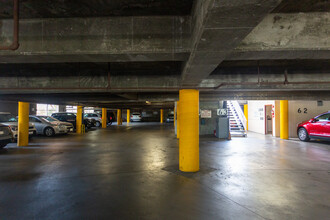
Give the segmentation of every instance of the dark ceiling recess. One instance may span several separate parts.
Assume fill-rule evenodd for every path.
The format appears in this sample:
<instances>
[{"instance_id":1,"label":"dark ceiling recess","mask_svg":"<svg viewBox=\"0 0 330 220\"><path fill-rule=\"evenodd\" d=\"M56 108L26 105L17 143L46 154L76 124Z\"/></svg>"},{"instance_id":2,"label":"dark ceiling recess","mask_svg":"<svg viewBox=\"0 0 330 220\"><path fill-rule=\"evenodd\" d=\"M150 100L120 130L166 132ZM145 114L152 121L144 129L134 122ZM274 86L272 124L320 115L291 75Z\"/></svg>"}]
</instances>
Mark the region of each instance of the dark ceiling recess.
<instances>
[{"instance_id":1,"label":"dark ceiling recess","mask_svg":"<svg viewBox=\"0 0 330 220\"><path fill-rule=\"evenodd\" d=\"M140 16L163 15L189 15L191 11L193 0L118 0L81 0L77 1L69 0L20 0L20 18L57 18L80 17L94 17L117 16ZM0 2L0 18L8 18L12 17L12 0L4 0Z\"/></svg>"},{"instance_id":2,"label":"dark ceiling recess","mask_svg":"<svg viewBox=\"0 0 330 220\"><path fill-rule=\"evenodd\" d=\"M330 65L330 60L270 60L256 61L258 60L252 61L225 61L220 64L212 73L212 75L231 74L246 74L257 73L259 68L260 73L266 74L283 73L285 69L292 73L324 73L329 73Z\"/></svg>"},{"instance_id":3,"label":"dark ceiling recess","mask_svg":"<svg viewBox=\"0 0 330 220\"><path fill-rule=\"evenodd\" d=\"M273 13L289 13L308 12L329 12L330 10L330 1L328 0L283 0L278 7L276 7L273 11Z\"/></svg>"},{"instance_id":4,"label":"dark ceiling recess","mask_svg":"<svg viewBox=\"0 0 330 220\"><path fill-rule=\"evenodd\" d=\"M131 62L109 63L48 63L12 64L0 64L0 69L3 70L2 76L6 75L10 76L14 74L18 76L76 76L80 74L87 75L107 75L109 71L111 75L136 75L140 76L151 75L159 76L180 75L182 66L182 62L178 61L163 61L161 62Z\"/></svg>"}]
</instances>

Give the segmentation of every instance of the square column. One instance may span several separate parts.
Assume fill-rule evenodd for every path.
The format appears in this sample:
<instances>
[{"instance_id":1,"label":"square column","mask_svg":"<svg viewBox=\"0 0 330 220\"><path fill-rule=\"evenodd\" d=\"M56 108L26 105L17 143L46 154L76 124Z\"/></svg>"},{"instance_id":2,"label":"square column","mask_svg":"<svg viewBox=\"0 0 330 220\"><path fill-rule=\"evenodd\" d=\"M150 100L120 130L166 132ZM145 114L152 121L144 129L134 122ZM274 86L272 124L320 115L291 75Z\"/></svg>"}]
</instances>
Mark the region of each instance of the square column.
<instances>
[{"instance_id":1,"label":"square column","mask_svg":"<svg viewBox=\"0 0 330 220\"><path fill-rule=\"evenodd\" d=\"M130 122L130 109L127 109L127 124L131 123Z\"/></svg>"},{"instance_id":2,"label":"square column","mask_svg":"<svg viewBox=\"0 0 330 220\"><path fill-rule=\"evenodd\" d=\"M28 146L29 142L29 103L25 102L19 102L18 105L18 133L17 146Z\"/></svg>"},{"instance_id":3,"label":"square column","mask_svg":"<svg viewBox=\"0 0 330 220\"><path fill-rule=\"evenodd\" d=\"M107 109L106 108L102 108L102 128L106 128L107 126Z\"/></svg>"},{"instance_id":4,"label":"square column","mask_svg":"<svg viewBox=\"0 0 330 220\"><path fill-rule=\"evenodd\" d=\"M160 123L163 123L163 109L160 109Z\"/></svg>"},{"instance_id":5,"label":"square column","mask_svg":"<svg viewBox=\"0 0 330 220\"><path fill-rule=\"evenodd\" d=\"M122 114L121 116L122 112L121 114L121 109L117 109L117 125L122 125L122 116L121 118Z\"/></svg>"},{"instance_id":6,"label":"square column","mask_svg":"<svg viewBox=\"0 0 330 220\"><path fill-rule=\"evenodd\" d=\"M82 116L83 112L83 106L77 106L77 110L76 123L76 132L77 134L81 134L83 132L82 128L83 114Z\"/></svg>"},{"instance_id":7,"label":"square column","mask_svg":"<svg viewBox=\"0 0 330 220\"><path fill-rule=\"evenodd\" d=\"M180 126L179 153L179 169L184 172L195 172L199 171L199 91L191 89L184 89L179 91L179 122Z\"/></svg>"},{"instance_id":8,"label":"square column","mask_svg":"<svg viewBox=\"0 0 330 220\"><path fill-rule=\"evenodd\" d=\"M289 137L288 114L288 100L280 100L280 138L283 139L288 139Z\"/></svg>"}]
</instances>

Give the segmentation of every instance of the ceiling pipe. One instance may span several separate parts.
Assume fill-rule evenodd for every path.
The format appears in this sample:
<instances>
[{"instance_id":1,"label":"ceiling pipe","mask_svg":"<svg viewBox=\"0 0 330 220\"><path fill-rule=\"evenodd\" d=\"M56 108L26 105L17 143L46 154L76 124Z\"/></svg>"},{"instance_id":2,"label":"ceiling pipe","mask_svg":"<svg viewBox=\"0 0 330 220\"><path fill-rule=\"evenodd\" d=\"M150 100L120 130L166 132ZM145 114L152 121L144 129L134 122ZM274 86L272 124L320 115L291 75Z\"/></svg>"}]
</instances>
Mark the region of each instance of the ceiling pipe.
<instances>
[{"instance_id":1,"label":"ceiling pipe","mask_svg":"<svg viewBox=\"0 0 330 220\"><path fill-rule=\"evenodd\" d=\"M13 0L14 5L13 8L13 40L11 45L7 46L0 46L0 50L17 50L19 47L19 3L18 1L20 0Z\"/></svg>"}]
</instances>

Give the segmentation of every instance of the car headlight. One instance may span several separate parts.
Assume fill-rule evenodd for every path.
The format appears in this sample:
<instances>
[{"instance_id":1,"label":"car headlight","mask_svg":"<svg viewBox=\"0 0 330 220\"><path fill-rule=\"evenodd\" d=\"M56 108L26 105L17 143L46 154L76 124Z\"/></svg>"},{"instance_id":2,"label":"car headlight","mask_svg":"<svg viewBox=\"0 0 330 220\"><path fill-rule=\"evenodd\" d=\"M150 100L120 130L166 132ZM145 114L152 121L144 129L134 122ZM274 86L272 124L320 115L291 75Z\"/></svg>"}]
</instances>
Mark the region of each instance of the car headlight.
<instances>
[{"instance_id":1,"label":"car headlight","mask_svg":"<svg viewBox=\"0 0 330 220\"><path fill-rule=\"evenodd\" d=\"M18 129L18 127L14 126L10 126L10 129L13 131L17 131Z\"/></svg>"}]
</instances>

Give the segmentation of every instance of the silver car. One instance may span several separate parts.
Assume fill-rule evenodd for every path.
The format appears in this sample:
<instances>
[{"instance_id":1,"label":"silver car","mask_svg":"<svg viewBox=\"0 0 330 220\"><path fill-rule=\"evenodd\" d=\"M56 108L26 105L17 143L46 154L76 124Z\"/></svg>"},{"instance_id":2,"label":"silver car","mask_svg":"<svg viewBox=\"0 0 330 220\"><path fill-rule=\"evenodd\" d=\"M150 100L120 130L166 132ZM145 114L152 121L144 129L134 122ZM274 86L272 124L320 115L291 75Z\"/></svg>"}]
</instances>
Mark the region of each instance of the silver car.
<instances>
[{"instance_id":1,"label":"silver car","mask_svg":"<svg viewBox=\"0 0 330 220\"><path fill-rule=\"evenodd\" d=\"M31 122L35 125L37 132L37 134L44 135L50 137L57 134L66 134L71 131L73 131L73 127L72 123L60 121L50 116L29 116L29 121Z\"/></svg>"},{"instance_id":2,"label":"silver car","mask_svg":"<svg viewBox=\"0 0 330 220\"><path fill-rule=\"evenodd\" d=\"M4 125L9 126L12 132L14 140L15 139L17 139L18 135L18 118L13 115L7 112L0 112L0 123ZM29 137L31 137L36 134L36 129L33 123L29 123Z\"/></svg>"},{"instance_id":3,"label":"silver car","mask_svg":"<svg viewBox=\"0 0 330 220\"><path fill-rule=\"evenodd\" d=\"M0 149L1 149L7 145L8 143L12 142L13 136L12 132L11 131L10 127L2 124L0 124Z\"/></svg>"},{"instance_id":4,"label":"silver car","mask_svg":"<svg viewBox=\"0 0 330 220\"><path fill-rule=\"evenodd\" d=\"M94 113L86 113L85 115L84 113L84 118L89 119L95 119L95 125L96 127L100 127L102 124L102 116L100 114Z\"/></svg>"}]
</instances>

